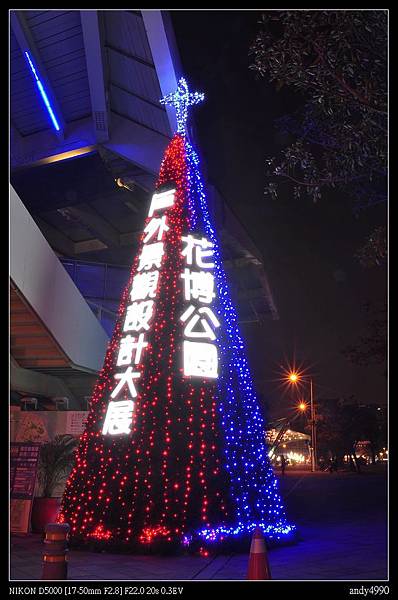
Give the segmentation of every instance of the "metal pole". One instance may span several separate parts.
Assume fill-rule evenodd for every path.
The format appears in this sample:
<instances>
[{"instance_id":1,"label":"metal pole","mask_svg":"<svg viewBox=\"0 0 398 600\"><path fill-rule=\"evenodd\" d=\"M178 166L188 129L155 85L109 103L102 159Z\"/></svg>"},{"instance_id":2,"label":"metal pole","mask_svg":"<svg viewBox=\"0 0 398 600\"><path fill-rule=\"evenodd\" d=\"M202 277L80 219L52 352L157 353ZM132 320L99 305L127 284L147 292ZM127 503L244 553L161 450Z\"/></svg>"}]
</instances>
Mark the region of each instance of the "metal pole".
<instances>
[{"instance_id":1,"label":"metal pole","mask_svg":"<svg viewBox=\"0 0 398 600\"><path fill-rule=\"evenodd\" d=\"M314 472L317 467L317 458L316 429L316 425L315 408L313 394L313 382L311 377L310 382L310 392L311 414L311 443L312 447L311 458L311 471Z\"/></svg>"}]
</instances>

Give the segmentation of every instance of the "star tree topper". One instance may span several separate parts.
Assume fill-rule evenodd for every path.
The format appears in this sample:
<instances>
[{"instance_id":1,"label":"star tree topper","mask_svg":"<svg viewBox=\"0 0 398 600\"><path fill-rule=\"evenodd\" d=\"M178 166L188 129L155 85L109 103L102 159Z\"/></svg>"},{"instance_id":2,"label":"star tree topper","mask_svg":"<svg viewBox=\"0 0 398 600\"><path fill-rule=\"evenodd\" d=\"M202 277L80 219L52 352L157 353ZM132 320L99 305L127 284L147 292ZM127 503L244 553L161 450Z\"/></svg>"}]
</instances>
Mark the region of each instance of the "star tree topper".
<instances>
[{"instance_id":1,"label":"star tree topper","mask_svg":"<svg viewBox=\"0 0 398 600\"><path fill-rule=\"evenodd\" d=\"M196 92L193 93L189 92L188 85L185 79L181 77L178 83L178 86L176 91L166 95L160 100L161 104L173 106L176 110L177 128L177 133L184 134L186 133L186 126L188 115L188 107L199 103L204 100L204 93Z\"/></svg>"}]
</instances>

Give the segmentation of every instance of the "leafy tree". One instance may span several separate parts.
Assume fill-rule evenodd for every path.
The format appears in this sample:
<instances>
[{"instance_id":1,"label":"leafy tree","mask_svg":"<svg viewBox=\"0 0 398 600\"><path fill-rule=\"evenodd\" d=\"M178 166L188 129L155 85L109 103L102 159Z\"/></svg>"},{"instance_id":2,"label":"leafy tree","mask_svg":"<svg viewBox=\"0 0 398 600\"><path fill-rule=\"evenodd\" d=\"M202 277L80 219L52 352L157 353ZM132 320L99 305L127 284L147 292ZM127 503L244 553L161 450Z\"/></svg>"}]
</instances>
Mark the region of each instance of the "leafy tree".
<instances>
[{"instance_id":1,"label":"leafy tree","mask_svg":"<svg viewBox=\"0 0 398 600\"><path fill-rule=\"evenodd\" d=\"M357 257L362 265L365 267L370 267L379 266L385 262L387 254L387 247L386 230L384 226L379 226L372 232L367 241L357 253Z\"/></svg>"},{"instance_id":2,"label":"leafy tree","mask_svg":"<svg viewBox=\"0 0 398 600\"><path fill-rule=\"evenodd\" d=\"M341 427L337 417L338 411L338 406L334 403L317 402L317 444L318 458L322 457L326 458L329 454L341 460L345 453L345 446L341 434ZM309 434L311 432L310 425L308 425L307 429Z\"/></svg>"},{"instance_id":3,"label":"leafy tree","mask_svg":"<svg viewBox=\"0 0 398 600\"><path fill-rule=\"evenodd\" d=\"M367 321L366 326L366 333L359 338L355 343L347 346L342 352L348 360L360 366L368 366L372 364L381 365L386 364L387 342L387 326L386 303L379 304L365 304L364 307Z\"/></svg>"},{"instance_id":4,"label":"leafy tree","mask_svg":"<svg viewBox=\"0 0 398 600\"><path fill-rule=\"evenodd\" d=\"M277 127L295 141L284 149L279 157L272 157L267 160L267 173L269 180L265 192L276 198L279 184L286 183L292 185L295 196L308 195L316 202L325 190L332 189L349 194L354 200L356 211L386 201L387 147L387 12L383 10L301 10L297 11L268 11L263 13L259 30L250 51L254 59L251 67L258 75L276 83L277 90L287 85L303 97L302 107L294 113L278 120ZM376 236L371 235L364 250L364 259L372 262L384 260L385 252L380 245L385 239L385 228L380 228Z\"/></svg>"},{"instance_id":5,"label":"leafy tree","mask_svg":"<svg viewBox=\"0 0 398 600\"><path fill-rule=\"evenodd\" d=\"M386 429L384 420L380 416L376 406L362 406L352 401L324 401L320 400L317 404L317 432L318 454L325 457L330 453L341 462L344 455L352 456L353 460L358 471L360 470L355 448L358 441L366 440L370 442L373 462L377 451L381 449L386 442Z\"/></svg>"},{"instance_id":6,"label":"leafy tree","mask_svg":"<svg viewBox=\"0 0 398 600\"><path fill-rule=\"evenodd\" d=\"M372 455L372 462L375 463L376 453L382 449L386 444L386 424L384 418L379 418L379 414L377 406L360 406L357 411L356 418L357 419L356 428L362 440L366 440L370 442L370 448Z\"/></svg>"}]
</instances>

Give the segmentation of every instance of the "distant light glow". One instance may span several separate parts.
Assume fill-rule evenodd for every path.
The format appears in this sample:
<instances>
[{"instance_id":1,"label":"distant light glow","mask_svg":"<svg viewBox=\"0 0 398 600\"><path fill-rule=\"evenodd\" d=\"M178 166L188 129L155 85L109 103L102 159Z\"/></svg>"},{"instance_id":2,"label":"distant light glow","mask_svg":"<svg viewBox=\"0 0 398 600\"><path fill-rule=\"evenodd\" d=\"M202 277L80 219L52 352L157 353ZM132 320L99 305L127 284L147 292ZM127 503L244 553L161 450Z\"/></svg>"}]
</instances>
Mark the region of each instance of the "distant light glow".
<instances>
[{"instance_id":1,"label":"distant light glow","mask_svg":"<svg viewBox=\"0 0 398 600\"><path fill-rule=\"evenodd\" d=\"M304 455L300 453L294 452L288 452L287 455L287 457L290 461L298 463L304 463L306 460Z\"/></svg>"},{"instance_id":2,"label":"distant light glow","mask_svg":"<svg viewBox=\"0 0 398 600\"><path fill-rule=\"evenodd\" d=\"M41 95L44 103L52 121L54 127L56 131L60 131L60 126L56 118L45 90L42 83L39 78L30 56L26 50L25 55L27 59L33 75Z\"/></svg>"}]
</instances>

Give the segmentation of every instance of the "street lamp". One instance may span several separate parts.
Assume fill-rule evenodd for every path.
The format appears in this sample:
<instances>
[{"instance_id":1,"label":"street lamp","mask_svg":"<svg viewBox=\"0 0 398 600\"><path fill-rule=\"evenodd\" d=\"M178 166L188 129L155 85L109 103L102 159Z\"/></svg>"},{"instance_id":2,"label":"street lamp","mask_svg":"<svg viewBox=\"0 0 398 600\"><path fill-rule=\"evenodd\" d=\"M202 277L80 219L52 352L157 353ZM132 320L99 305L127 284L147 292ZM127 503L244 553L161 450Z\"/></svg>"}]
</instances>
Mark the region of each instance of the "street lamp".
<instances>
[{"instance_id":1,"label":"street lamp","mask_svg":"<svg viewBox=\"0 0 398 600\"><path fill-rule=\"evenodd\" d=\"M311 471L314 472L317 468L317 450L316 427L316 420L312 378L310 378L310 397L311 419ZM297 385L301 381L303 377L301 373L293 371L288 373L287 379L290 384ZM298 405L298 409L304 412L308 406L303 402Z\"/></svg>"},{"instance_id":2,"label":"street lamp","mask_svg":"<svg viewBox=\"0 0 398 600\"><path fill-rule=\"evenodd\" d=\"M300 402L297 407L299 411L304 412L306 411L308 407L306 403L303 401L304 402Z\"/></svg>"}]
</instances>

